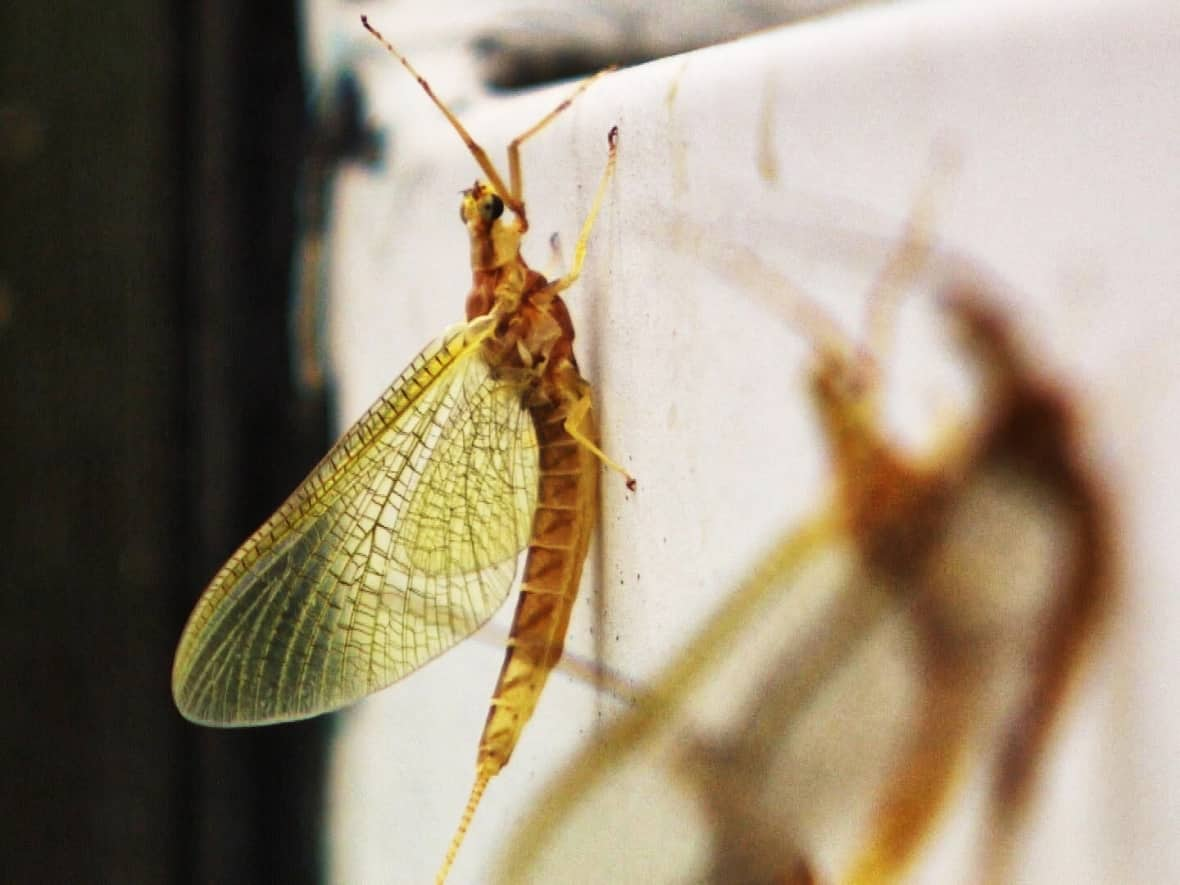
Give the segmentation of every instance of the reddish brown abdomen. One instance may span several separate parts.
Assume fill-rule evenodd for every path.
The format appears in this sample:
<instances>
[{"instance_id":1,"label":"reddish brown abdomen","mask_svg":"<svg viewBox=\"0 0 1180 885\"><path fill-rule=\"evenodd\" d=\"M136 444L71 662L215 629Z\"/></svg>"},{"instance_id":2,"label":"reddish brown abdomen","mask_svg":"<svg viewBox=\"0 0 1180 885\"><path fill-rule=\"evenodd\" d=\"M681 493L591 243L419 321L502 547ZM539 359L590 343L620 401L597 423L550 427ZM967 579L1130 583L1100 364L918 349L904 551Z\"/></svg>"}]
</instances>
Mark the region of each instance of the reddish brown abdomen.
<instances>
[{"instance_id":1,"label":"reddish brown abdomen","mask_svg":"<svg viewBox=\"0 0 1180 885\"><path fill-rule=\"evenodd\" d=\"M559 662L597 511L600 466L595 455L569 435L563 426L569 406L565 403L530 408L536 430L539 449L539 491L521 589L503 665L480 744L478 767L490 777L508 762L522 730L532 714L550 671ZM592 409L581 422L580 429L596 445L599 437Z\"/></svg>"}]
</instances>

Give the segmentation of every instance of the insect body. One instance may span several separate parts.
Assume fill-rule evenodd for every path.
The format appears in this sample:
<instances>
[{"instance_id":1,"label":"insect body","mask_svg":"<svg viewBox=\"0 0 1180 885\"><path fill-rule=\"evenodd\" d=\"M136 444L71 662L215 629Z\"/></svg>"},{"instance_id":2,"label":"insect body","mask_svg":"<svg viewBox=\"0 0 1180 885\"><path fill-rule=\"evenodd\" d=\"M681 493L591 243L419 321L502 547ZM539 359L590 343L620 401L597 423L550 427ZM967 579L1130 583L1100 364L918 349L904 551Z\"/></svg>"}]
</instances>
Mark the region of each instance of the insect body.
<instances>
[{"instance_id":1,"label":"insect body","mask_svg":"<svg viewBox=\"0 0 1180 885\"><path fill-rule=\"evenodd\" d=\"M463 193L460 213L470 238L473 281L464 322L425 349L267 521L231 557L200 598L181 638L173 669L173 692L179 710L192 721L214 725L253 725L303 718L341 707L397 680L480 627L502 603L514 578L519 550L528 546L522 590L501 674L478 753L476 785L440 878L444 877L486 784L508 761L562 647L597 511L600 461L611 464L600 451L589 383L580 375L573 351L574 329L561 295L580 275L586 244L616 160L617 129L610 133L608 162L576 247L574 263L568 274L551 282L527 266L519 251L527 227L518 148L571 102L590 81L509 146L509 183L420 76L419 81L468 146L487 178Z\"/></svg>"}]
</instances>

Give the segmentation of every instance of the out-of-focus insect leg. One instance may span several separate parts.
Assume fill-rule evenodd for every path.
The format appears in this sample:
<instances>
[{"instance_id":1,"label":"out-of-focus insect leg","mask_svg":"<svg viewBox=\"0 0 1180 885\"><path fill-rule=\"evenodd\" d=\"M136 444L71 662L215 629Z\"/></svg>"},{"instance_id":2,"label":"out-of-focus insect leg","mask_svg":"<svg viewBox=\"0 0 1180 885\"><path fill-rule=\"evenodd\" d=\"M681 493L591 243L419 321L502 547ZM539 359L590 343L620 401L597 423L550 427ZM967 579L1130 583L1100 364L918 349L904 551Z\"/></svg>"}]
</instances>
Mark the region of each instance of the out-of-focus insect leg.
<instances>
[{"instance_id":1,"label":"out-of-focus insect leg","mask_svg":"<svg viewBox=\"0 0 1180 885\"><path fill-rule=\"evenodd\" d=\"M903 758L890 774L889 785L874 814L868 839L851 867L851 873L844 881L850 885L868 885L896 880L905 872L949 796L963 754L970 718L965 699L970 690L955 672L953 662L945 659L954 655L953 651L941 649L937 638L928 640L923 708Z\"/></svg>"},{"instance_id":2,"label":"out-of-focus insect leg","mask_svg":"<svg viewBox=\"0 0 1180 885\"><path fill-rule=\"evenodd\" d=\"M943 191L958 165L957 156L945 149L935 154L934 168L922 184L906 222L905 231L872 285L867 301L868 311L866 335L868 350L881 365L887 364L895 326L895 316L902 294L920 275L930 256L936 197Z\"/></svg>"},{"instance_id":3,"label":"out-of-focus insect leg","mask_svg":"<svg viewBox=\"0 0 1180 885\"><path fill-rule=\"evenodd\" d=\"M1013 432L1027 438L1025 470L1050 487L1065 512L1074 515L1071 573L1062 576L1063 588L1039 631L1039 642L1031 657L1032 683L1003 741L992 791L986 875L984 881L1005 882L1015 835L1021 826L1051 733L1090 643L1094 641L1114 596L1113 555L1104 526L1109 518L1100 492L1094 487L1083 464L1061 454L1077 452L1077 442L1072 437L1073 420L1067 407L1050 394L1034 402L1037 407L1023 410L1037 415L1037 421L1015 422ZM986 363L994 368L993 385L1014 387L1031 372L1014 351L1007 330L982 311L980 300L969 290L949 293L948 303L964 321L971 343L986 352Z\"/></svg>"},{"instance_id":4,"label":"out-of-focus insect leg","mask_svg":"<svg viewBox=\"0 0 1180 885\"><path fill-rule=\"evenodd\" d=\"M1054 724L1065 703L1070 681L1093 626L1094 600L1079 598L1079 594L1070 593L1046 628L1046 639L1035 658L1036 679L1005 738L992 791L985 875L982 881L995 883L1008 881L1015 836L1020 829L1026 815L1030 798ZM1079 584L1094 584L1088 580L1081 580Z\"/></svg>"},{"instance_id":5,"label":"out-of-focus insect leg","mask_svg":"<svg viewBox=\"0 0 1180 885\"><path fill-rule=\"evenodd\" d=\"M549 285L548 289L550 293L557 294L569 288L580 276L587 249L588 240L606 193L607 187L613 175L616 166L619 131L615 125L608 134L608 160L590 208L575 245L573 261L569 271L562 277Z\"/></svg>"}]
</instances>

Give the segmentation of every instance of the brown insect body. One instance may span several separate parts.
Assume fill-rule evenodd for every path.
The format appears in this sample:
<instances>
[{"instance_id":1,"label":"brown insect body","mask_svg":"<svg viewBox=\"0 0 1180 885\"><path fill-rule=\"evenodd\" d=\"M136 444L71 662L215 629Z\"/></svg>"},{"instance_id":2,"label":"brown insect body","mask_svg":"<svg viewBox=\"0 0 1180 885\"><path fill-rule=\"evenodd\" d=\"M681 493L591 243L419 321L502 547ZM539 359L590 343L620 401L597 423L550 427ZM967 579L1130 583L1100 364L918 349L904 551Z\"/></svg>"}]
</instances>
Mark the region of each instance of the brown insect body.
<instances>
[{"instance_id":1,"label":"brown insect body","mask_svg":"<svg viewBox=\"0 0 1180 885\"><path fill-rule=\"evenodd\" d=\"M578 277L588 235L615 164L618 132L611 129L608 164L577 245L573 269L553 282L528 267L519 250L528 222L519 194L518 139L509 150L514 187L503 195L492 182L478 182L464 194L460 215L469 232L473 282L466 304L469 324L486 315L490 322L479 340L480 354L495 378L519 385L521 399L533 422L538 448L537 496L520 594L503 663L480 742L474 785L436 881L444 882L489 781L507 764L553 667L559 662L597 512L601 463L623 471L632 489L635 481L601 452L589 385L579 372L573 350L574 328L561 294ZM514 217L503 219L504 208L511 208Z\"/></svg>"},{"instance_id":2,"label":"brown insect body","mask_svg":"<svg viewBox=\"0 0 1180 885\"><path fill-rule=\"evenodd\" d=\"M526 721L531 715L550 671L559 662L595 519L600 466L596 459L564 430L564 407L532 407L531 412L537 428L540 451L540 487L521 589L503 665L479 749L479 767L493 774L506 764Z\"/></svg>"},{"instance_id":3,"label":"brown insect body","mask_svg":"<svg viewBox=\"0 0 1180 885\"><path fill-rule=\"evenodd\" d=\"M521 591L512 625L504 662L494 693L477 760L478 779L485 782L508 762L520 734L533 711L550 671L559 662L597 512L600 464L596 455L566 430L573 410L581 434L597 446L599 438L590 405L590 385L580 374L573 351L574 330L566 305L544 276L529 268L519 251L522 227L519 217L507 221L500 217L504 204L486 183L477 182L465 195L461 213L470 233L474 284L467 300L468 321L487 314L496 320L492 331L481 343L481 354L497 376L520 379L523 397L536 430L539 453L539 487Z\"/></svg>"}]
</instances>

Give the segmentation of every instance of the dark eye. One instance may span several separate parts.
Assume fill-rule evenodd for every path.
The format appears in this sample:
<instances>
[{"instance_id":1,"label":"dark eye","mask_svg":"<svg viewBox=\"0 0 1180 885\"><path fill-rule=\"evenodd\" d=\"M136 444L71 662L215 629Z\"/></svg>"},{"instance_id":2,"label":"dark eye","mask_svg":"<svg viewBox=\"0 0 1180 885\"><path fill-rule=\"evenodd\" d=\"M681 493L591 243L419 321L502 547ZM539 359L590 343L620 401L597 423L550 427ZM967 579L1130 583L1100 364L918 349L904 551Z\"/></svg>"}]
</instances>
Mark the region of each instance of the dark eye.
<instances>
[{"instance_id":1,"label":"dark eye","mask_svg":"<svg viewBox=\"0 0 1180 885\"><path fill-rule=\"evenodd\" d=\"M481 203L480 210L484 220L490 222L500 218L504 210L504 204L502 199L496 194L490 194L487 200Z\"/></svg>"}]
</instances>

